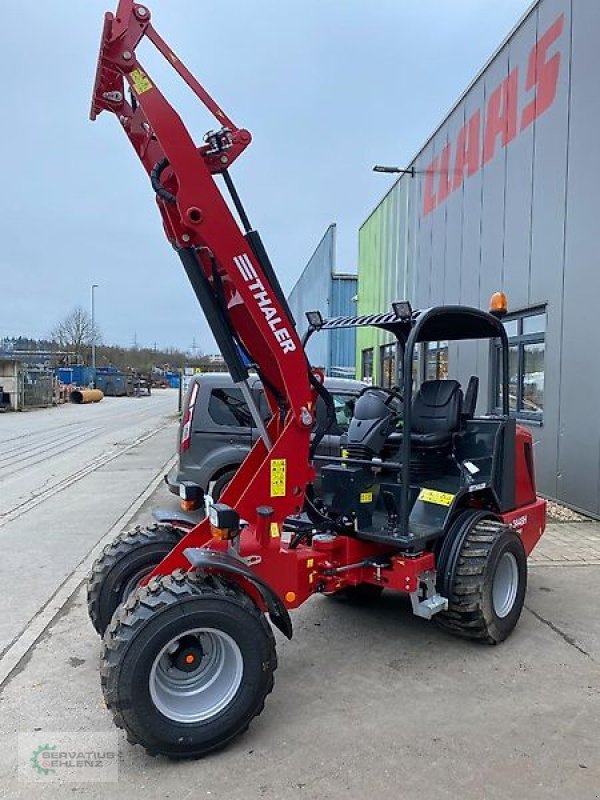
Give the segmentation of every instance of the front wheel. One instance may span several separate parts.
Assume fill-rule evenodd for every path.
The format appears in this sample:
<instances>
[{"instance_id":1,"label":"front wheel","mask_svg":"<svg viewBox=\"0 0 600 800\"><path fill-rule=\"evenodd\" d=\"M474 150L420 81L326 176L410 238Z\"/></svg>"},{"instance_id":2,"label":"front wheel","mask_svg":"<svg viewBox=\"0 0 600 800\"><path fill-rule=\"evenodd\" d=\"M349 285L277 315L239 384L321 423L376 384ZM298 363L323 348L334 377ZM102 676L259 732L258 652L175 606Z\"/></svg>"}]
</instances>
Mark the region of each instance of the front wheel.
<instances>
[{"instance_id":1,"label":"front wheel","mask_svg":"<svg viewBox=\"0 0 600 800\"><path fill-rule=\"evenodd\" d=\"M201 578L179 571L170 576L156 579L136 592L112 621L105 635L101 672L104 697L118 727L125 728L130 742L140 744L151 754L161 753L174 758L199 757L222 747L246 729L253 718L261 712L274 683L273 674L277 664L274 637L265 617L240 587L215 576Z\"/></svg>"},{"instance_id":2,"label":"front wheel","mask_svg":"<svg viewBox=\"0 0 600 800\"><path fill-rule=\"evenodd\" d=\"M507 638L516 626L523 608L527 584L527 562L525 550L520 537L510 526L493 519L481 519L481 515L474 515L471 519L467 518L455 531L456 538L450 550L440 591L449 599L448 611L438 614L435 618L440 625L451 632L464 637L476 639L495 645Z\"/></svg>"}]
</instances>

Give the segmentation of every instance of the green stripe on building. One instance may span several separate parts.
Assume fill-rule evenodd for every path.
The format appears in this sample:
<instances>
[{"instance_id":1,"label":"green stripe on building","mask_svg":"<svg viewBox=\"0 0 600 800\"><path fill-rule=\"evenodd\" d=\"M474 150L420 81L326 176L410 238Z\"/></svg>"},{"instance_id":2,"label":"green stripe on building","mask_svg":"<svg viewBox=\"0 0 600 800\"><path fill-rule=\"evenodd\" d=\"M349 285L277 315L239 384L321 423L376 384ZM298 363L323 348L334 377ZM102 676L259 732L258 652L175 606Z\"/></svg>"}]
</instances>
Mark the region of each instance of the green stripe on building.
<instances>
[{"instance_id":1,"label":"green stripe on building","mask_svg":"<svg viewBox=\"0 0 600 800\"><path fill-rule=\"evenodd\" d=\"M392 301L413 298L404 296L409 293L408 222L408 203L409 179L403 178L396 183L359 229L359 269L357 314L382 313L390 309ZM381 383L381 369L382 347L395 341L389 333L372 328L359 328L357 332L357 348L356 361L358 378L372 378L374 383ZM372 351L372 374L368 375L368 351Z\"/></svg>"}]
</instances>

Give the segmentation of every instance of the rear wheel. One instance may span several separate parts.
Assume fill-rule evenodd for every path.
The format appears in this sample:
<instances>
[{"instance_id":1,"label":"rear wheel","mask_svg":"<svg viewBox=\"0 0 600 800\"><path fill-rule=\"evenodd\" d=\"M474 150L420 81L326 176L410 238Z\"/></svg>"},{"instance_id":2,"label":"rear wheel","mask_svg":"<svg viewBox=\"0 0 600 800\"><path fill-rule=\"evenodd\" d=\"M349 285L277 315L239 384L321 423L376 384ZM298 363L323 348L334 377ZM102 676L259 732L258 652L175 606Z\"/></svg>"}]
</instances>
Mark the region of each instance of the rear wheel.
<instances>
[{"instance_id":1,"label":"rear wheel","mask_svg":"<svg viewBox=\"0 0 600 800\"><path fill-rule=\"evenodd\" d=\"M170 526L160 525L153 525L145 528L139 527L119 535L106 547L93 565L87 581L87 592L88 612L93 625L99 634L103 635L117 607L123 603L144 577L148 575L163 559L180 539L180 534Z\"/></svg>"},{"instance_id":2,"label":"rear wheel","mask_svg":"<svg viewBox=\"0 0 600 800\"><path fill-rule=\"evenodd\" d=\"M520 537L510 526L493 519L482 519L480 514L465 518L454 532L455 542L450 542L445 563L441 565L441 584L438 590L450 600L448 610L435 616L437 623L451 632L464 637L476 639L495 645L507 638L517 624L523 607L527 583L527 565L526 554Z\"/></svg>"},{"instance_id":3,"label":"rear wheel","mask_svg":"<svg viewBox=\"0 0 600 800\"><path fill-rule=\"evenodd\" d=\"M170 576L156 579L136 591L112 621L105 635L101 672L104 697L118 727L125 728L130 742L140 744L152 754L161 753L175 758L198 757L220 748L247 728L253 718L261 712L274 683L273 674L277 664L273 634L264 616L242 589L215 576L200 578L179 571Z\"/></svg>"}]
</instances>

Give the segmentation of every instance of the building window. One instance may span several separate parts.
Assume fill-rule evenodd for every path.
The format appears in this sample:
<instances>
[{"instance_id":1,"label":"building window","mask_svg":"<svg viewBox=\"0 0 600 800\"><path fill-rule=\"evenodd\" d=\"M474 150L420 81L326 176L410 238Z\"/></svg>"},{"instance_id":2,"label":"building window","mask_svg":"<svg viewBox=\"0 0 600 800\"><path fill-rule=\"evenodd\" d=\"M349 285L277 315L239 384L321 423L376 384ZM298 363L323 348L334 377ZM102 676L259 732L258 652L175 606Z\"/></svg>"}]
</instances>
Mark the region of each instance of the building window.
<instances>
[{"instance_id":1,"label":"building window","mask_svg":"<svg viewBox=\"0 0 600 800\"><path fill-rule=\"evenodd\" d=\"M373 380L373 348L362 350L362 358L361 371L362 379L365 383L372 384Z\"/></svg>"},{"instance_id":2,"label":"building window","mask_svg":"<svg viewBox=\"0 0 600 800\"><path fill-rule=\"evenodd\" d=\"M437 342L430 342L425 345L425 380L445 380L448 376L448 341L439 341Z\"/></svg>"},{"instance_id":3,"label":"building window","mask_svg":"<svg viewBox=\"0 0 600 800\"><path fill-rule=\"evenodd\" d=\"M504 323L509 342L509 409L511 414L524 420L541 422L543 418L544 398L544 367L545 347L546 311L538 308L525 311L507 318ZM495 408L500 411L502 403L500 345L495 343Z\"/></svg>"},{"instance_id":4,"label":"building window","mask_svg":"<svg viewBox=\"0 0 600 800\"><path fill-rule=\"evenodd\" d=\"M380 347L380 354L381 376L380 385L384 388L390 388L399 383L397 368L397 345L395 344L387 344Z\"/></svg>"},{"instance_id":5,"label":"building window","mask_svg":"<svg viewBox=\"0 0 600 800\"><path fill-rule=\"evenodd\" d=\"M423 364L422 359L422 345L418 345L414 348L412 363L412 385L413 391L416 391L420 386L422 382Z\"/></svg>"}]
</instances>

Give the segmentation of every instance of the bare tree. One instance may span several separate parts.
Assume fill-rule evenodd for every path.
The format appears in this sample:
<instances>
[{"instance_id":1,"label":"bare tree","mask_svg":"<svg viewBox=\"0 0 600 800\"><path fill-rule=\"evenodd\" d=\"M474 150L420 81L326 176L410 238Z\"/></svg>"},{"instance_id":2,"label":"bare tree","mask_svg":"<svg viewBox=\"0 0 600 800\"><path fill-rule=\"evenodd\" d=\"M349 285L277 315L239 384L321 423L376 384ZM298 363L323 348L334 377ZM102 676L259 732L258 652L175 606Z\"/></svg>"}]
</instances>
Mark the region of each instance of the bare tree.
<instances>
[{"instance_id":1,"label":"bare tree","mask_svg":"<svg viewBox=\"0 0 600 800\"><path fill-rule=\"evenodd\" d=\"M51 333L52 340L58 344L60 348L73 351L81 363L85 352L92 343L98 344L101 340L100 333L98 327L92 324L91 318L87 311L78 305L61 321L54 327Z\"/></svg>"}]
</instances>

